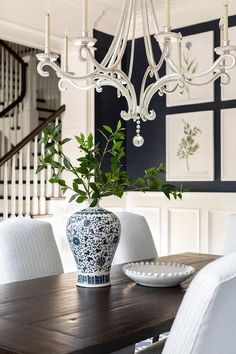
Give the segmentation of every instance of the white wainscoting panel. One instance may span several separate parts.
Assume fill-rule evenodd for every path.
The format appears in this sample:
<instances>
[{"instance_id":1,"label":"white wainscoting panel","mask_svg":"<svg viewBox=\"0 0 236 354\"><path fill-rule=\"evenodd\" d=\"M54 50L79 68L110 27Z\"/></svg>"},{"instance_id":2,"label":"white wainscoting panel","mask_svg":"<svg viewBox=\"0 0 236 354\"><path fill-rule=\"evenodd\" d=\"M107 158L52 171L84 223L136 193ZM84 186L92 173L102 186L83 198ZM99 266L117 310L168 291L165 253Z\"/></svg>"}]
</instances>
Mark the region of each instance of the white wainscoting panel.
<instances>
[{"instance_id":1,"label":"white wainscoting panel","mask_svg":"<svg viewBox=\"0 0 236 354\"><path fill-rule=\"evenodd\" d=\"M127 211L137 213L143 215L146 219L150 227L159 256L160 255L173 254L187 251L218 254L222 254L223 247L228 216L236 213L236 193L184 193L183 200L168 200L162 193L152 192L145 193L137 192L127 192L122 199L109 197L101 201L100 205L114 212L123 211ZM65 226L68 218L74 211L79 210L82 206L65 203L64 207L56 211L50 210L54 216L49 221L55 226L54 231L61 254L63 254L63 263L66 271L73 271L75 266L66 240L65 231Z\"/></svg>"},{"instance_id":2,"label":"white wainscoting panel","mask_svg":"<svg viewBox=\"0 0 236 354\"><path fill-rule=\"evenodd\" d=\"M133 213L143 215L147 221L151 231L158 254L160 254L161 250L161 246L160 229L161 222L160 215L160 208L156 208L144 207L145 208L139 207L133 207L128 210Z\"/></svg>"},{"instance_id":3,"label":"white wainscoting panel","mask_svg":"<svg viewBox=\"0 0 236 354\"><path fill-rule=\"evenodd\" d=\"M155 244L160 255L172 254L187 251L218 254L222 254L226 225L228 216L236 212L236 193L210 193L196 192L184 193L182 200L168 200L162 193L154 192L143 193L139 192L128 192L123 199L111 198L103 203L104 207L113 209L115 211L120 207L121 209L140 214L146 218L152 232Z\"/></svg>"},{"instance_id":4,"label":"white wainscoting panel","mask_svg":"<svg viewBox=\"0 0 236 354\"><path fill-rule=\"evenodd\" d=\"M209 253L218 254L222 254L223 250L223 246L222 237L224 241L224 237L225 239L226 226L229 215L234 214L236 214L236 210L221 210L217 209L213 210L209 210L209 231L208 235Z\"/></svg>"},{"instance_id":5,"label":"white wainscoting panel","mask_svg":"<svg viewBox=\"0 0 236 354\"><path fill-rule=\"evenodd\" d=\"M169 246L168 249L168 253L171 254L186 252L200 252L200 238L199 221L199 217L200 209L181 209L183 208L174 209L172 208L168 210L168 242Z\"/></svg>"}]
</instances>

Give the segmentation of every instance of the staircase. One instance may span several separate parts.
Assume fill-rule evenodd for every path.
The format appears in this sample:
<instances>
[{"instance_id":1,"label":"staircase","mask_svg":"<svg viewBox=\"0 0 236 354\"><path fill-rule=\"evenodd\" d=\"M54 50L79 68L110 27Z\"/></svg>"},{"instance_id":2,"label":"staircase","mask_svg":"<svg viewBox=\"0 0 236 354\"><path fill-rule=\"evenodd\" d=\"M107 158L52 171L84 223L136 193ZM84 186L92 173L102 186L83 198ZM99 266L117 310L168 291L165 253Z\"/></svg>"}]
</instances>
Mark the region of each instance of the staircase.
<instances>
[{"instance_id":1,"label":"staircase","mask_svg":"<svg viewBox=\"0 0 236 354\"><path fill-rule=\"evenodd\" d=\"M42 79L38 74L36 77L36 66L35 55L37 50L14 44L5 42L0 39L0 220L16 216L23 216L34 217L47 216L51 211L52 201L61 200L60 190L58 186L51 185L48 181L51 175L50 167L36 176L35 171L38 164L38 159L44 150L44 145L40 143L44 128L51 122L59 123L62 114L65 110L65 105L58 108L60 104L60 98L57 87L58 79L56 76L54 81ZM34 117L34 124L30 119L30 112Z\"/></svg>"}]
</instances>

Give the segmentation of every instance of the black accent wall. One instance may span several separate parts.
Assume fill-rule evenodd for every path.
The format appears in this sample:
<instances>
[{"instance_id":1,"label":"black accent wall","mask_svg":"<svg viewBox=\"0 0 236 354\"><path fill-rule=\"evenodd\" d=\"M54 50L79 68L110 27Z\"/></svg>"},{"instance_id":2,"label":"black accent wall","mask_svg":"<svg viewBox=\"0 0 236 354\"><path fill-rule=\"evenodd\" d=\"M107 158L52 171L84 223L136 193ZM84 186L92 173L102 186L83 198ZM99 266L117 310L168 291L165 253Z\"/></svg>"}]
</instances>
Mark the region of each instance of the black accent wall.
<instances>
[{"instance_id":1,"label":"black accent wall","mask_svg":"<svg viewBox=\"0 0 236 354\"><path fill-rule=\"evenodd\" d=\"M139 148L135 148L132 143L133 136L135 135L135 124L131 121L122 124L127 128L126 155L125 167L131 177L138 177L142 175L145 168L157 165L161 162L166 163L166 155L165 138L166 134L165 127L165 116L172 114L211 110L214 112L214 143L215 165L215 180L210 182L183 182L183 186L191 188L191 191L202 192L236 192L236 182L222 182L220 179L220 170L221 166L220 155L220 122L221 110L227 108L236 108L236 91L235 94L235 100L225 101L221 101L221 95L220 80L216 80L214 87L214 101L207 103L187 105L172 107L166 107L166 96L161 97L156 93L149 107L154 109L157 114L157 118L153 121L141 123L141 134L144 138L145 142L143 146ZM102 124L115 125L120 116L120 111L126 108L126 103L124 99L117 99L117 95L116 90L106 86L101 94L96 94L95 101L95 124L96 128L100 128ZM132 80L137 91L140 89L142 77L147 65L143 40L142 37L136 41L135 61ZM220 43L219 30L219 20L216 20L174 30L181 32L183 36L191 35L208 31L214 31L214 47L218 47ZM97 44L96 59L100 62L107 51L113 37L106 34L95 30L94 35L98 40ZM126 72L128 71L126 62L130 54L130 43L129 43L123 65ZM236 26L236 15L229 18L229 26ZM155 51L154 56L160 55L156 41L153 39ZM236 44L236 39L231 39L232 44ZM100 141L100 136L96 134L97 141ZM174 184L178 185L181 183L173 182ZM164 74L165 66L161 74Z\"/></svg>"}]
</instances>

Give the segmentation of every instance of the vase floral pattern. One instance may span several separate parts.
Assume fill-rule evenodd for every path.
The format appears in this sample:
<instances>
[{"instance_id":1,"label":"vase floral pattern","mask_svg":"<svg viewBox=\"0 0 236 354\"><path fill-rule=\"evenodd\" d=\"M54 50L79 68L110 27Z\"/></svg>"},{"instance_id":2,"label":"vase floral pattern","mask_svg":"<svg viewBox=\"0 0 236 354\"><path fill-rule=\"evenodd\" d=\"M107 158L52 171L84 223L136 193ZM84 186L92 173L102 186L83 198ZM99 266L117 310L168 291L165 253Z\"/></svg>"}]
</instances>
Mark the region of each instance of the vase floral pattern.
<instances>
[{"instance_id":1,"label":"vase floral pattern","mask_svg":"<svg viewBox=\"0 0 236 354\"><path fill-rule=\"evenodd\" d=\"M69 218L66 229L67 236L78 268L78 278L77 285L88 287L98 287L110 285L110 270L112 262L120 237L120 222L116 215L109 211L99 207L95 207L93 208L87 208L75 213Z\"/></svg>"}]
</instances>

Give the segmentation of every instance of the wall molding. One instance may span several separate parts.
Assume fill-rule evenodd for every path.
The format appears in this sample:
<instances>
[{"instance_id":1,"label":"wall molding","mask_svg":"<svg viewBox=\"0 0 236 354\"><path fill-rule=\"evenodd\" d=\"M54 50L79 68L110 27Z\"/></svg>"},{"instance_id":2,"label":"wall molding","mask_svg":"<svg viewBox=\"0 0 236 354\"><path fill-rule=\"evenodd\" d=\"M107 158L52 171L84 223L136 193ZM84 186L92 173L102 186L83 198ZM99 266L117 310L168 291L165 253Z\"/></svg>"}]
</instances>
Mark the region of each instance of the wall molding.
<instances>
[{"instance_id":1,"label":"wall molding","mask_svg":"<svg viewBox=\"0 0 236 354\"><path fill-rule=\"evenodd\" d=\"M121 200L113 197L105 198L100 205L114 212L123 210L140 214L146 217L148 223L153 234L155 244L160 255L172 254L187 251L217 254L222 254L226 228L229 215L236 213L236 193L206 193L200 192L184 193L182 200L173 200L169 201L162 193L156 192L149 192L145 193L137 192L128 192ZM176 218L176 213L180 215Z\"/></svg>"}]
</instances>

